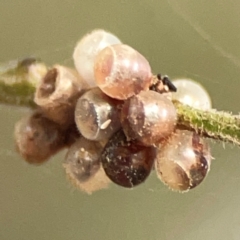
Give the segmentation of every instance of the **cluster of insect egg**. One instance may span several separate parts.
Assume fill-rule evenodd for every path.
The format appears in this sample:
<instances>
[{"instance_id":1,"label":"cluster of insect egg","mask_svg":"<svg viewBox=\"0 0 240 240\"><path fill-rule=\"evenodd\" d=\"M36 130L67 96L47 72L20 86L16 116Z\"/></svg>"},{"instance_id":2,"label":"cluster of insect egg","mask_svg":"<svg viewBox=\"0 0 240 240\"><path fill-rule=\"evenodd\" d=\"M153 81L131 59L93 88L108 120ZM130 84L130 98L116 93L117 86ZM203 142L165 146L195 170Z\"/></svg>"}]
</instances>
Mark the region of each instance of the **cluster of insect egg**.
<instances>
[{"instance_id":1,"label":"cluster of insect egg","mask_svg":"<svg viewBox=\"0 0 240 240\"><path fill-rule=\"evenodd\" d=\"M122 43L117 37L103 30L96 30L84 36L76 46L73 56L76 70L71 70L65 67L57 65L50 69L37 89L35 96L35 102L41 109L16 126L16 140L19 151L28 162L39 163L44 161L64 146L70 146L64 162L64 167L68 176L75 185L88 192L108 186L109 180L121 186L131 188L145 181L154 167L160 179L174 190L185 191L198 185L204 178L209 170L211 157L207 143L195 133L176 129L177 114L171 99L163 94L152 90L153 78L151 68L145 57L131 47ZM189 80L178 80L173 84L180 90L171 97L192 106L207 109L211 107L211 102L209 96L201 86ZM41 120L45 124L46 120L51 123L49 128L40 124ZM43 117L36 120L36 114Z\"/></svg>"}]
</instances>

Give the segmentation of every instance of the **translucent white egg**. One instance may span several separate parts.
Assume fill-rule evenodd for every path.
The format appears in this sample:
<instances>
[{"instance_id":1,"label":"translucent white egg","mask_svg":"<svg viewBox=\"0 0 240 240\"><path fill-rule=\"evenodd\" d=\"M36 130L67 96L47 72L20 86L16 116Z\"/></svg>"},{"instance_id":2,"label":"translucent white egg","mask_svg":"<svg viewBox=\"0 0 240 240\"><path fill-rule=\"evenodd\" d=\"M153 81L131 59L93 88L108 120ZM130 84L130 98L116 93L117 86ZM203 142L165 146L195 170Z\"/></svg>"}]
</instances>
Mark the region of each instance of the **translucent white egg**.
<instances>
[{"instance_id":1,"label":"translucent white egg","mask_svg":"<svg viewBox=\"0 0 240 240\"><path fill-rule=\"evenodd\" d=\"M94 64L95 58L100 51L109 45L118 44L122 42L114 35L110 33L105 31L106 30L97 29L86 35L78 42L74 50L73 57L74 63L76 68L78 72L85 81L92 87L96 86L96 84L94 78Z\"/></svg>"},{"instance_id":2,"label":"translucent white egg","mask_svg":"<svg viewBox=\"0 0 240 240\"><path fill-rule=\"evenodd\" d=\"M178 100L179 101L192 107L203 110L208 110L212 108L211 98L210 97L208 93L201 84L198 83L190 79L178 79L173 81L173 83L177 88L177 92L172 93L172 99Z\"/></svg>"}]
</instances>

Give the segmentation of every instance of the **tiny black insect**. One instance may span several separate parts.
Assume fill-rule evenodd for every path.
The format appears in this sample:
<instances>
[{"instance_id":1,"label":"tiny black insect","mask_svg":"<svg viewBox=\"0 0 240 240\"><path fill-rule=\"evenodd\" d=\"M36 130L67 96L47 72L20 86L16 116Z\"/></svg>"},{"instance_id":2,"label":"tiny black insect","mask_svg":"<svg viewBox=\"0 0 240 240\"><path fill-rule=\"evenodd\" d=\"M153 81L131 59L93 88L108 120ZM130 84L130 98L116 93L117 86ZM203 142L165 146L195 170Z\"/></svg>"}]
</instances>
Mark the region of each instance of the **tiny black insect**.
<instances>
[{"instance_id":1,"label":"tiny black insect","mask_svg":"<svg viewBox=\"0 0 240 240\"><path fill-rule=\"evenodd\" d=\"M176 92L177 90L177 89L173 83L171 81L167 75L162 76L161 74L157 74L157 78L156 79L152 84L149 89L160 93L169 92Z\"/></svg>"},{"instance_id":2,"label":"tiny black insect","mask_svg":"<svg viewBox=\"0 0 240 240\"><path fill-rule=\"evenodd\" d=\"M171 81L167 75L164 75L162 78L161 74L157 74L157 78L161 81L162 81L164 85L168 87L169 91L174 92L178 91L177 90L177 89L173 83Z\"/></svg>"}]
</instances>

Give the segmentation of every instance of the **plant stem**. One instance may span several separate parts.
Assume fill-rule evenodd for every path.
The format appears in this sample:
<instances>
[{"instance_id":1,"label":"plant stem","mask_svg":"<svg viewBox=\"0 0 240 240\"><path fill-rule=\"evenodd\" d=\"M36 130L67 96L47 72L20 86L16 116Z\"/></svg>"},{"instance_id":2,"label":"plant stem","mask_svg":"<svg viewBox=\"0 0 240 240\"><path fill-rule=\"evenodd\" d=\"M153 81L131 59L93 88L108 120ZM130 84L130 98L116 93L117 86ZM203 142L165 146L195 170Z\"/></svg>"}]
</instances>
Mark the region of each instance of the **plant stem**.
<instances>
[{"instance_id":1,"label":"plant stem","mask_svg":"<svg viewBox=\"0 0 240 240\"><path fill-rule=\"evenodd\" d=\"M41 80L41 79L47 72L47 66L35 59L29 58L19 61L13 61L0 67L0 103L20 106L35 107L36 106L33 100L35 91L37 86ZM184 129L197 132L203 136L206 137L236 144L240 146L240 119L239 117L226 112L213 110L209 111L204 111L193 108L175 101L173 102L177 110L178 117L177 128Z\"/></svg>"},{"instance_id":2,"label":"plant stem","mask_svg":"<svg viewBox=\"0 0 240 240\"><path fill-rule=\"evenodd\" d=\"M193 108L182 104L178 102L174 102L177 110L178 116L178 123L177 121L178 128L185 129L193 131L193 130L197 132L203 136L213 139L219 140L236 144L240 146L240 120L239 116L233 115L227 112L212 110L208 111L204 111Z\"/></svg>"},{"instance_id":3,"label":"plant stem","mask_svg":"<svg viewBox=\"0 0 240 240\"><path fill-rule=\"evenodd\" d=\"M34 107L35 105L34 101L33 101L36 88L41 79L47 72L47 68L44 64L33 58L27 58L29 59L18 60L12 61L0 66L0 103L15 105L20 106Z\"/></svg>"}]
</instances>

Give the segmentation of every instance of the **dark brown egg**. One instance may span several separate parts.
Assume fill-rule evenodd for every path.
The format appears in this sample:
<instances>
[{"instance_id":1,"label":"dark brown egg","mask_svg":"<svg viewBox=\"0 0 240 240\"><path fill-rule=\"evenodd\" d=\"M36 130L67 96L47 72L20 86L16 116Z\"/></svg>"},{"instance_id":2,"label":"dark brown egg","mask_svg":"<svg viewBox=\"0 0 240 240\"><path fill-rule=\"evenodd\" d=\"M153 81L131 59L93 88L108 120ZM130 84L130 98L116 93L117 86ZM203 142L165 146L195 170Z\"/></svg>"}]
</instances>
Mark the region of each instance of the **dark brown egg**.
<instances>
[{"instance_id":1,"label":"dark brown egg","mask_svg":"<svg viewBox=\"0 0 240 240\"><path fill-rule=\"evenodd\" d=\"M111 138L105 147L101 155L101 162L107 176L115 183L119 185L124 187L131 188L145 181L151 172L156 155L156 150L153 146L148 147L140 145L134 141L127 141L127 140L122 130L120 130Z\"/></svg>"}]
</instances>

